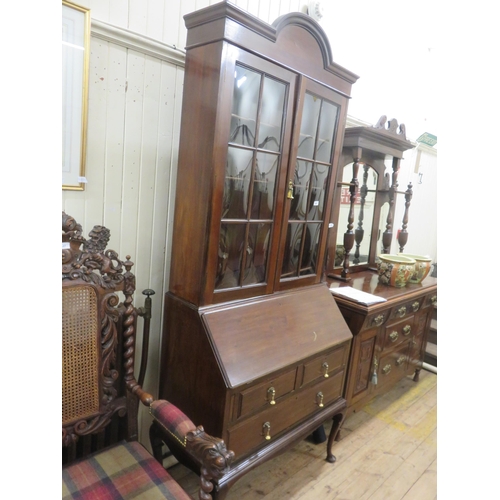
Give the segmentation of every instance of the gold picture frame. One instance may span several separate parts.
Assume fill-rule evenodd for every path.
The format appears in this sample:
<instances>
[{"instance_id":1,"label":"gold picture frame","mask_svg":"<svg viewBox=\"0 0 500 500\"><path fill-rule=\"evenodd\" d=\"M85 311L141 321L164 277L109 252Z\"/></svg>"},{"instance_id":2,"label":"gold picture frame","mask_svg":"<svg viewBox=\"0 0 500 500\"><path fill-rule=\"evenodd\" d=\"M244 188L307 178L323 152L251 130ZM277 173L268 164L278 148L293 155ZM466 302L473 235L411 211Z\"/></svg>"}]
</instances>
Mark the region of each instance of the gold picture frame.
<instances>
[{"instance_id":1,"label":"gold picture frame","mask_svg":"<svg viewBox=\"0 0 500 500\"><path fill-rule=\"evenodd\" d=\"M87 128L89 65L90 45L90 9L82 7L71 2L63 0L62 5L62 189L69 190L83 190L86 182L85 171Z\"/></svg>"}]
</instances>

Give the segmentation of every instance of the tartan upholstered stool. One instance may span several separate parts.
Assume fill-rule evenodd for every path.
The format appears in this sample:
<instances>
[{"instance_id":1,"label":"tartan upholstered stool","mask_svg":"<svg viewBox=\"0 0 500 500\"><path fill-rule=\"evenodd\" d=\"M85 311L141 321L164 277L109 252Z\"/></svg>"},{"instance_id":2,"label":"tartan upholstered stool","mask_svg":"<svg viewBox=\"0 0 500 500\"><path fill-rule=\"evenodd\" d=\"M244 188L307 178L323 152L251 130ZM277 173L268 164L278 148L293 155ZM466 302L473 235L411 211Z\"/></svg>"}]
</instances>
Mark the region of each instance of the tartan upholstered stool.
<instances>
[{"instance_id":1,"label":"tartan upholstered stool","mask_svg":"<svg viewBox=\"0 0 500 500\"><path fill-rule=\"evenodd\" d=\"M83 238L81 227L74 219L63 212L62 217L62 438L63 452L62 499L102 500L141 499L190 499L162 466L162 458L155 444L155 458L138 442L138 423L137 418L139 401L148 407L157 433L173 438L201 469L199 499L210 500L213 487L211 480L220 478L229 468L234 456L233 452L228 452L222 440L206 434L201 426L196 427L192 421L174 405L164 400L156 400L142 388L147 362L152 290L145 290L146 299L144 308L134 308L132 299L135 289L135 276L131 273L132 263L129 256L123 262L113 250L105 250L111 233L104 226L94 226L87 239ZM135 378L134 365L137 315L144 318L143 347L139 379Z\"/></svg>"}]
</instances>

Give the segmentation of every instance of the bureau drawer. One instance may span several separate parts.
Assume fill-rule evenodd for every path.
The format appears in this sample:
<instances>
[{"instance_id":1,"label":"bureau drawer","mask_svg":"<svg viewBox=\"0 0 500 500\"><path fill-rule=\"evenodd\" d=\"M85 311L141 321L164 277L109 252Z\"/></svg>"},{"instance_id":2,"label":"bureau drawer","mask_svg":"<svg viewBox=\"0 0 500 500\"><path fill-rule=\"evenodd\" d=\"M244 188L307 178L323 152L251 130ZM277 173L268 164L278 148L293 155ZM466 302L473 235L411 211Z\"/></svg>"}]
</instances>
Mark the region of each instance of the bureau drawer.
<instances>
[{"instance_id":1,"label":"bureau drawer","mask_svg":"<svg viewBox=\"0 0 500 500\"><path fill-rule=\"evenodd\" d=\"M282 432L291 426L300 422L310 415L334 402L341 396L344 377L344 370L314 385L287 398L282 402L272 407L268 407L256 415L232 427L228 431L227 447L234 451L237 459L258 446L268 443Z\"/></svg>"},{"instance_id":2,"label":"bureau drawer","mask_svg":"<svg viewBox=\"0 0 500 500\"><path fill-rule=\"evenodd\" d=\"M377 390L386 385L389 385L399 380L405 376L408 362L409 351L410 345L406 343L399 348L395 350L386 356L382 357L379 362Z\"/></svg>"},{"instance_id":3,"label":"bureau drawer","mask_svg":"<svg viewBox=\"0 0 500 500\"><path fill-rule=\"evenodd\" d=\"M304 372L301 386L306 385L313 381L319 380L324 378L328 378L339 369L345 366L347 360L349 344L344 344L329 352L330 353L325 353L304 364Z\"/></svg>"},{"instance_id":4,"label":"bureau drawer","mask_svg":"<svg viewBox=\"0 0 500 500\"><path fill-rule=\"evenodd\" d=\"M404 342L409 338L410 338L411 334L414 329L414 317L415 316L411 315L397 322L392 322L384 328L383 349L389 349L394 347Z\"/></svg>"},{"instance_id":5,"label":"bureau drawer","mask_svg":"<svg viewBox=\"0 0 500 500\"><path fill-rule=\"evenodd\" d=\"M295 385L297 368L294 369L250 388L240 393L240 403L237 414L237 418L251 413L256 410L265 406L272 406L279 402L280 398L294 390Z\"/></svg>"}]
</instances>

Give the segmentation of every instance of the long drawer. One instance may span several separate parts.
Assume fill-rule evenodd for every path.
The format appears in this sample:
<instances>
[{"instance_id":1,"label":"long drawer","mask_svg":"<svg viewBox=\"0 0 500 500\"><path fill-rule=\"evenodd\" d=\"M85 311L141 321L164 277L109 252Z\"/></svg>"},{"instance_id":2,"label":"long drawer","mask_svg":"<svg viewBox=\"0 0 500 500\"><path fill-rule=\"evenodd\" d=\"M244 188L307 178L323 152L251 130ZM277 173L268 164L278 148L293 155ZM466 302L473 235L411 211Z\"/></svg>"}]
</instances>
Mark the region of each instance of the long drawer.
<instances>
[{"instance_id":1,"label":"long drawer","mask_svg":"<svg viewBox=\"0 0 500 500\"><path fill-rule=\"evenodd\" d=\"M294 394L279 404L267 407L261 412L228 430L227 447L235 452L236 457L243 453L269 441L291 426L295 424L332 403L342 395L342 391L345 372L341 370L336 374L324 379L312 386Z\"/></svg>"}]
</instances>

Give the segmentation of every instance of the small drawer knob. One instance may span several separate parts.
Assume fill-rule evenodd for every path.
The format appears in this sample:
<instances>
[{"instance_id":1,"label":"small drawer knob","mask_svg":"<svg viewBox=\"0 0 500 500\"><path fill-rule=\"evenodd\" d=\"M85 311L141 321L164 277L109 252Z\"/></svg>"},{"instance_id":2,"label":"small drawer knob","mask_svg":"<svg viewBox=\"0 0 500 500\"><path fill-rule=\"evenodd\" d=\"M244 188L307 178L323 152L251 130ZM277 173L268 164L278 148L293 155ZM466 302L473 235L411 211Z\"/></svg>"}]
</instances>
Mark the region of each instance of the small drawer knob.
<instances>
[{"instance_id":1,"label":"small drawer knob","mask_svg":"<svg viewBox=\"0 0 500 500\"><path fill-rule=\"evenodd\" d=\"M271 433L271 426L270 422L265 422L263 425L263 435L264 435L266 440L270 440L271 438L270 431Z\"/></svg>"},{"instance_id":2,"label":"small drawer knob","mask_svg":"<svg viewBox=\"0 0 500 500\"><path fill-rule=\"evenodd\" d=\"M324 407L324 403L323 402L324 396L322 392L318 392L316 396L318 406L321 408Z\"/></svg>"},{"instance_id":3,"label":"small drawer knob","mask_svg":"<svg viewBox=\"0 0 500 500\"><path fill-rule=\"evenodd\" d=\"M274 388L275 387L270 387L267 392L268 396L269 404L271 405L275 405L276 403L275 398L276 392Z\"/></svg>"}]
</instances>

